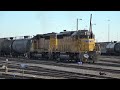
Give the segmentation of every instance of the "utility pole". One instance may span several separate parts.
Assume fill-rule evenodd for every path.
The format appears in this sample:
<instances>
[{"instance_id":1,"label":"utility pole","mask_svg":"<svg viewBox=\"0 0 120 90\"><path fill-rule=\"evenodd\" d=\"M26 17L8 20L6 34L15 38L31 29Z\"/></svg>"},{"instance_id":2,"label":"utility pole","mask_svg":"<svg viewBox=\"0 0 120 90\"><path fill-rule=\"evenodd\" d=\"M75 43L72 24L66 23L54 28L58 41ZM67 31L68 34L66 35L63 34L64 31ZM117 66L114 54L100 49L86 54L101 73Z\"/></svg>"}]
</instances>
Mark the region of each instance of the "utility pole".
<instances>
[{"instance_id":1,"label":"utility pole","mask_svg":"<svg viewBox=\"0 0 120 90\"><path fill-rule=\"evenodd\" d=\"M108 20L108 43L110 39L110 26L109 21L111 20Z\"/></svg>"},{"instance_id":2,"label":"utility pole","mask_svg":"<svg viewBox=\"0 0 120 90\"><path fill-rule=\"evenodd\" d=\"M83 19L78 19L77 17L77 27L76 28L78 32L78 20L82 20Z\"/></svg>"},{"instance_id":3,"label":"utility pole","mask_svg":"<svg viewBox=\"0 0 120 90\"><path fill-rule=\"evenodd\" d=\"M117 43L118 41L118 31L117 33Z\"/></svg>"},{"instance_id":4,"label":"utility pole","mask_svg":"<svg viewBox=\"0 0 120 90\"><path fill-rule=\"evenodd\" d=\"M77 19L77 32L78 30L78 17Z\"/></svg>"}]
</instances>

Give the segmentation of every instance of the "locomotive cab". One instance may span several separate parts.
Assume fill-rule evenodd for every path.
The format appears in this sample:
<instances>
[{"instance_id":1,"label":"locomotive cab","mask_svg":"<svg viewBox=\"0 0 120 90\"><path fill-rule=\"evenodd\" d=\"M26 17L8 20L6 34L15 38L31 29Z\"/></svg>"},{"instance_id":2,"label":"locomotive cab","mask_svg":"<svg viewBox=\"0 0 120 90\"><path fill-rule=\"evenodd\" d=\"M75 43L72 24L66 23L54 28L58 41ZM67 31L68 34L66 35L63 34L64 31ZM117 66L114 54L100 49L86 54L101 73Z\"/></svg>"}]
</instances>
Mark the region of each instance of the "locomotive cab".
<instances>
[{"instance_id":1,"label":"locomotive cab","mask_svg":"<svg viewBox=\"0 0 120 90\"><path fill-rule=\"evenodd\" d=\"M75 34L74 32L72 36L73 40L74 44L75 42L75 47L76 47L74 51L75 52L79 54L78 60L79 59L82 61L89 61L90 60L94 62L96 59L97 61L97 54L101 54L99 53L100 49L100 48L98 44L95 44L95 35L91 32L87 30L80 30L76 31Z\"/></svg>"},{"instance_id":2,"label":"locomotive cab","mask_svg":"<svg viewBox=\"0 0 120 90\"><path fill-rule=\"evenodd\" d=\"M93 51L95 46L95 39L94 38L93 32L91 36L91 33L88 30L80 30L75 32L72 36L73 36L73 40L76 41L76 47L77 47L77 50L76 51L79 52L80 51L80 52L85 52L86 51L88 52L88 51ZM92 36L92 37L91 37Z\"/></svg>"}]
</instances>

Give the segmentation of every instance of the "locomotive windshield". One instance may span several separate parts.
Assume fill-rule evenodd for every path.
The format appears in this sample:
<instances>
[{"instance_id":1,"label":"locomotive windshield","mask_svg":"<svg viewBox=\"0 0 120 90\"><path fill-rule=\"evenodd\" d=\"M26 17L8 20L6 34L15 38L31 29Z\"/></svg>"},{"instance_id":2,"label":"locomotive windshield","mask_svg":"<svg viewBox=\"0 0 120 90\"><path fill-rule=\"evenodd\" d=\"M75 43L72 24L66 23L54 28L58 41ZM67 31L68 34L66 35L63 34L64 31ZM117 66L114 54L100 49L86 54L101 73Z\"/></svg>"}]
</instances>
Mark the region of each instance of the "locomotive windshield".
<instances>
[{"instance_id":1,"label":"locomotive windshield","mask_svg":"<svg viewBox=\"0 0 120 90\"><path fill-rule=\"evenodd\" d=\"M75 32L71 35L74 37L83 39L81 38L83 38L87 39L92 38L94 38L94 37L93 33L88 32L90 31L87 30L80 30ZM91 35L92 33L92 37L91 36Z\"/></svg>"}]
</instances>

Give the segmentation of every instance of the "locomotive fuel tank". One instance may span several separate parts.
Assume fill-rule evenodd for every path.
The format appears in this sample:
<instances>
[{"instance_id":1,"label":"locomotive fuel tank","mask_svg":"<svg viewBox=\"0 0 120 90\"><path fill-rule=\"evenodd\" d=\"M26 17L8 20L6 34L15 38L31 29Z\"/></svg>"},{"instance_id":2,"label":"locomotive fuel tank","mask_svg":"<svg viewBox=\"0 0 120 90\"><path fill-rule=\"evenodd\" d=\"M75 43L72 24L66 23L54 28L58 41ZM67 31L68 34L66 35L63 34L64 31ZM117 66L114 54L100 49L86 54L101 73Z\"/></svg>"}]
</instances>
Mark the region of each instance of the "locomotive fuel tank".
<instances>
[{"instance_id":1,"label":"locomotive fuel tank","mask_svg":"<svg viewBox=\"0 0 120 90\"><path fill-rule=\"evenodd\" d=\"M17 39L19 40L15 40L12 45L12 50L17 53L23 54L29 52L30 51L31 43L32 45L31 39Z\"/></svg>"},{"instance_id":2,"label":"locomotive fuel tank","mask_svg":"<svg viewBox=\"0 0 120 90\"><path fill-rule=\"evenodd\" d=\"M69 60L70 59L69 55L62 55L61 53L60 58L61 59Z\"/></svg>"}]
</instances>

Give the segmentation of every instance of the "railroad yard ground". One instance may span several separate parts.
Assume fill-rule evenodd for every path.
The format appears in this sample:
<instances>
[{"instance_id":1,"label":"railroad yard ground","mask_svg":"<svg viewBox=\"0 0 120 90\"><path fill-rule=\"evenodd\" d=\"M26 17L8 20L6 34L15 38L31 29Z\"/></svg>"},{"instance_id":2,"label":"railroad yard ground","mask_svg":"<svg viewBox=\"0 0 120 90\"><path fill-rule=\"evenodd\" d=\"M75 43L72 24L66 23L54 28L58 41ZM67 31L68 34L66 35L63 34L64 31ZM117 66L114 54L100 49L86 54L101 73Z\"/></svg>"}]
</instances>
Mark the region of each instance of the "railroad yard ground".
<instances>
[{"instance_id":1,"label":"railroad yard ground","mask_svg":"<svg viewBox=\"0 0 120 90\"><path fill-rule=\"evenodd\" d=\"M67 63L52 61L36 60L32 60L17 58L10 58L0 57L0 79L120 79L120 56L100 56L98 61L95 63L85 63L81 64L75 63ZM21 63L23 66L23 64L27 66L25 68L21 68ZM8 68L3 67L6 63L7 67ZM6 60L6 59L8 59L7 63Z\"/></svg>"}]
</instances>

